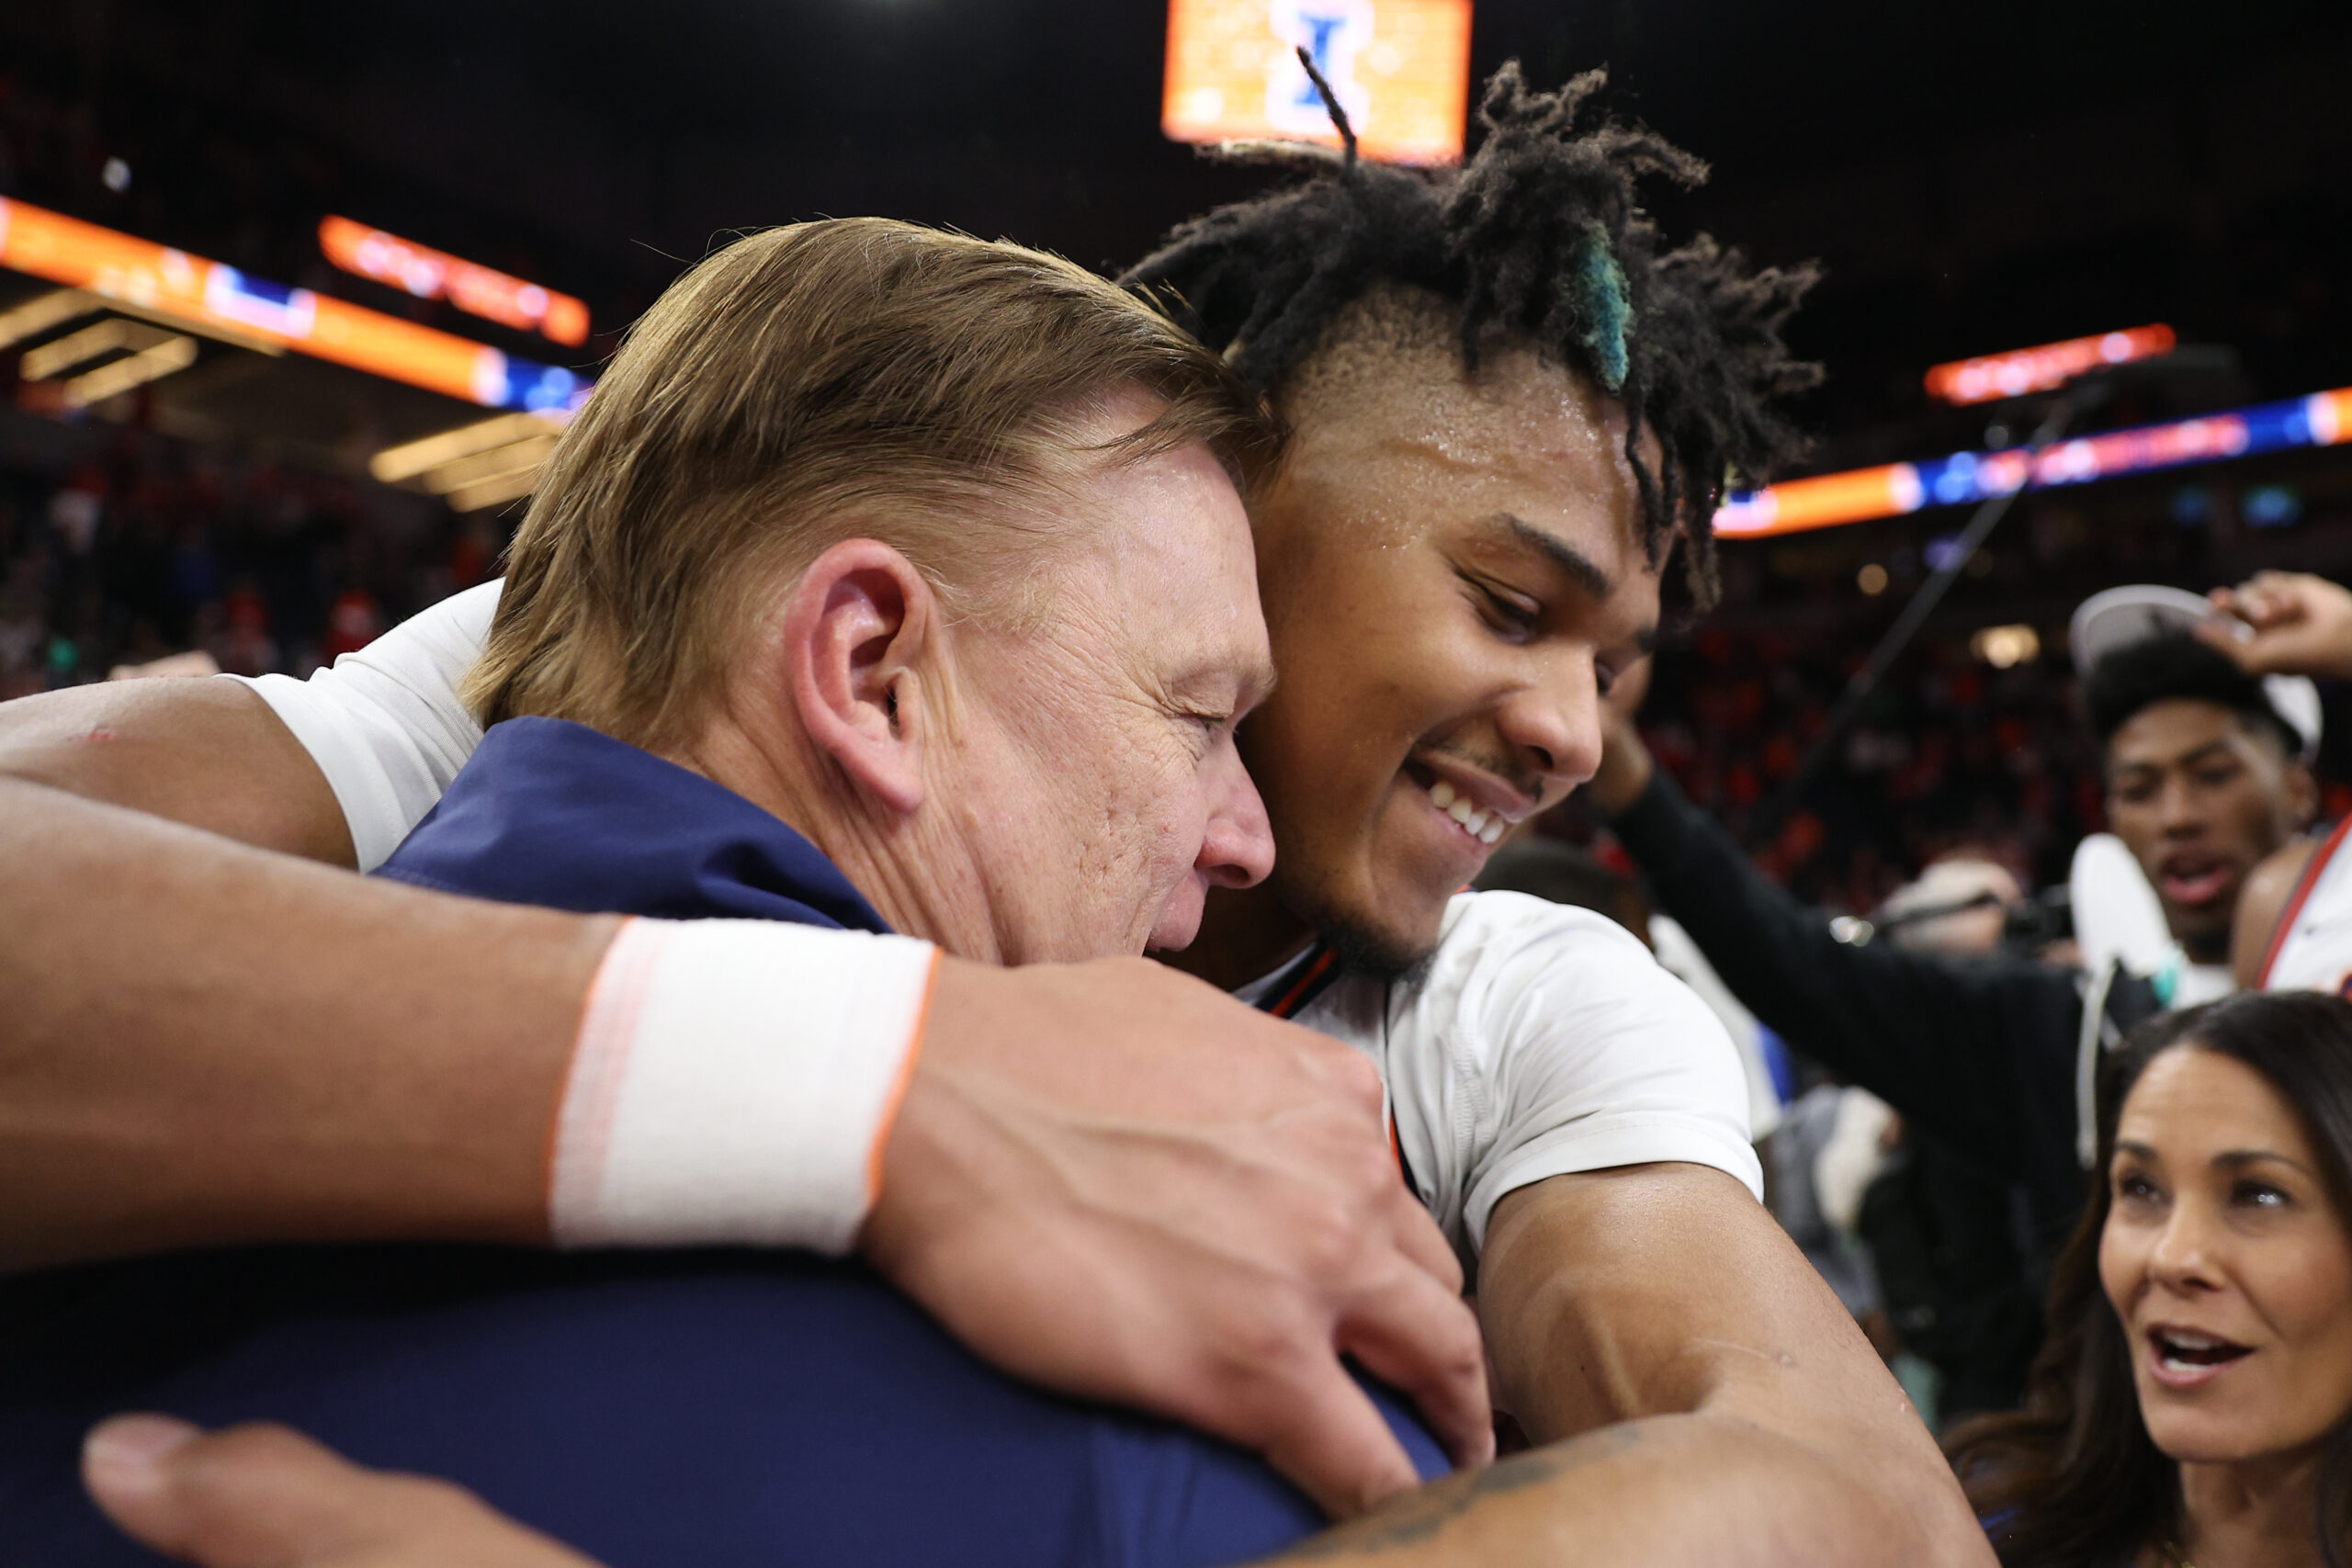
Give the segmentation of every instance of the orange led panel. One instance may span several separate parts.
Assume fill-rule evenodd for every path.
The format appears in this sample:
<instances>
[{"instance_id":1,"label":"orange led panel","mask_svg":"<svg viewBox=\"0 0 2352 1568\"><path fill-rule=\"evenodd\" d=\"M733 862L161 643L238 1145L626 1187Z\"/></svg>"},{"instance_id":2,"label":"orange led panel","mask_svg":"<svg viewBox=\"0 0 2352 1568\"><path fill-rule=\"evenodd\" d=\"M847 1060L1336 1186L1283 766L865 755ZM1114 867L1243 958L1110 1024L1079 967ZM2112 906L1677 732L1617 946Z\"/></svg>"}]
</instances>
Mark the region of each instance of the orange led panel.
<instances>
[{"instance_id":1,"label":"orange led panel","mask_svg":"<svg viewBox=\"0 0 2352 1568\"><path fill-rule=\"evenodd\" d=\"M1364 157L1398 164L1436 164L1455 162L1462 156L1469 85L1470 0L1170 0L1162 130L1173 140L1197 143L1266 137L1339 143L1324 107L1295 52L1306 48L1346 109Z\"/></svg>"},{"instance_id":2,"label":"orange led panel","mask_svg":"<svg viewBox=\"0 0 2352 1568\"><path fill-rule=\"evenodd\" d=\"M337 267L424 298L446 297L460 310L519 331L540 333L557 343L577 347L586 340L590 318L582 300L335 215L322 218L318 233L322 253Z\"/></svg>"},{"instance_id":3,"label":"orange led panel","mask_svg":"<svg viewBox=\"0 0 2352 1568\"><path fill-rule=\"evenodd\" d=\"M1925 381L1928 394L1951 404L1964 405L2049 390L2101 366L2120 364L2171 352L2177 336L2168 324L2154 324L1936 366L1927 372Z\"/></svg>"}]
</instances>

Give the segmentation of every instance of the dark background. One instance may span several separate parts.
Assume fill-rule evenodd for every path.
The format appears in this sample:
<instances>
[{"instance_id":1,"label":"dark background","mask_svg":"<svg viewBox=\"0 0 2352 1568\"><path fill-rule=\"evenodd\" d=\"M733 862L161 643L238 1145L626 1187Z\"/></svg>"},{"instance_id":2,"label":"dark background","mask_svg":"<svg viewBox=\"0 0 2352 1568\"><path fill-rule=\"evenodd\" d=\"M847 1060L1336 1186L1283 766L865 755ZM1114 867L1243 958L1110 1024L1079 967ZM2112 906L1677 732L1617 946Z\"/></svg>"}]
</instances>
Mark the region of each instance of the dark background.
<instances>
[{"instance_id":1,"label":"dark background","mask_svg":"<svg viewBox=\"0 0 2352 1568\"><path fill-rule=\"evenodd\" d=\"M615 325L725 231L830 213L880 212L1023 240L1107 268L1139 255L1171 221L1255 187L1252 175L1212 167L1158 132L1165 13L1150 0L666 0L662 5L429 0L397 6L16 0L0 24L12 84L48 90L89 121L65 178L20 194L258 267L281 249L306 257L315 210L329 207L589 297L602 325ZM1771 262L1820 257L1829 276L1798 335L1834 372L1814 415L1829 435L1918 407L1918 371L1934 361L2157 319L2243 353L2259 395L2352 382L2345 260L2352 243L2352 10L2337 3L1866 5L1847 0L1615 0L1586 5L1486 0L1475 11L1474 73L1517 57L1540 85L1606 63L1610 103L1713 162L1704 191L1654 193L1669 226L1707 226ZM118 197L96 182L105 155L131 163L134 187Z\"/></svg>"}]
</instances>

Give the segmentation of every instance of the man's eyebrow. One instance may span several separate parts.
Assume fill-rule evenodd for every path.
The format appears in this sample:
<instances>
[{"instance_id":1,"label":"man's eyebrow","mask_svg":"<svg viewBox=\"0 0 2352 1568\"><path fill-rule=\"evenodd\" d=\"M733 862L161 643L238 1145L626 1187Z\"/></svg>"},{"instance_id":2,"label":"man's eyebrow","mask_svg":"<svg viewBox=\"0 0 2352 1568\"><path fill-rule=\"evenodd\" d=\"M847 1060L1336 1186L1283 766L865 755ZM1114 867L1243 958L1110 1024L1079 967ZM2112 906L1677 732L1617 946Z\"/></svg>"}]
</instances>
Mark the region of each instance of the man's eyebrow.
<instances>
[{"instance_id":1,"label":"man's eyebrow","mask_svg":"<svg viewBox=\"0 0 2352 1568\"><path fill-rule=\"evenodd\" d=\"M1240 661L1207 660L1174 678L1170 689L1179 695L1195 696L1231 685L1240 707L1245 711L1262 704L1274 689L1279 674L1272 662L1253 659Z\"/></svg>"},{"instance_id":2,"label":"man's eyebrow","mask_svg":"<svg viewBox=\"0 0 2352 1568\"><path fill-rule=\"evenodd\" d=\"M1488 522L1500 525L1524 546L1545 558L1577 583L1586 592L1597 599L1605 599L1613 592L1615 585L1604 570L1577 547L1509 513L1498 513Z\"/></svg>"}]
</instances>

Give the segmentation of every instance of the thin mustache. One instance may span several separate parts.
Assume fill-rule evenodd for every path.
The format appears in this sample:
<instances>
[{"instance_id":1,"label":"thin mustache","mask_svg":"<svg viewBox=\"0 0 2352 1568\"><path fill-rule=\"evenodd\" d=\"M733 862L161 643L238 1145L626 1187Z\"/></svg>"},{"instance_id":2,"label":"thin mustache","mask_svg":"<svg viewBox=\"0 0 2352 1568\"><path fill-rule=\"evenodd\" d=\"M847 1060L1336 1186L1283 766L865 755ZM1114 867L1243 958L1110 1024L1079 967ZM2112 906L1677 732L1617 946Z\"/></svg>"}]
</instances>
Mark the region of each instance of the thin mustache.
<instances>
[{"instance_id":1,"label":"thin mustache","mask_svg":"<svg viewBox=\"0 0 2352 1568\"><path fill-rule=\"evenodd\" d=\"M1424 753L1429 757L1444 759L1487 773L1530 800L1542 800L1544 794L1542 778L1520 773L1515 764L1457 750L1435 750Z\"/></svg>"}]
</instances>

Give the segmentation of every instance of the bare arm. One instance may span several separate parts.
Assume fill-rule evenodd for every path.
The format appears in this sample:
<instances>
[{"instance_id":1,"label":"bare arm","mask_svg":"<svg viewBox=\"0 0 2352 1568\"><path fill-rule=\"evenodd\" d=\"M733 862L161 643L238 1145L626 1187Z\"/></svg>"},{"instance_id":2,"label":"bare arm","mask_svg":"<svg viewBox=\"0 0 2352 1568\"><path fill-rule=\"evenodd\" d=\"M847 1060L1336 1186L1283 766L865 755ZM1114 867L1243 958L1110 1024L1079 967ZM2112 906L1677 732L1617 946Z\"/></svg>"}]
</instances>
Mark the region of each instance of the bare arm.
<instances>
[{"instance_id":1,"label":"bare arm","mask_svg":"<svg viewBox=\"0 0 2352 1568\"><path fill-rule=\"evenodd\" d=\"M1555 1178L1512 1193L1497 1208L1481 1266L1481 1303L1500 1403L1543 1447L1476 1475L1454 1477L1309 1543L1283 1561L1691 1565L1991 1563L1991 1555L1934 1443L1853 1323L1765 1212L1734 1179L1700 1166L1653 1165Z\"/></svg>"},{"instance_id":2,"label":"bare arm","mask_svg":"<svg viewBox=\"0 0 2352 1568\"><path fill-rule=\"evenodd\" d=\"M590 978L616 922L438 897L338 872L27 783L0 779L0 993L9 997L0 1043L0 1267L20 1267L208 1242L394 1235L539 1240L546 1235L545 1134Z\"/></svg>"},{"instance_id":3,"label":"bare arm","mask_svg":"<svg viewBox=\"0 0 2352 1568\"><path fill-rule=\"evenodd\" d=\"M545 1240L548 1130L589 985L617 921L464 900L368 879L158 819L158 812L277 849L348 861L319 813L339 814L315 768L260 699L227 682L129 682L0 706L0 1269L171 1247L262 1240L399 1237ZM1351 1351L1416 1398L1461 1456L1491 1451L1478 1342L1446 1244L1392 1175L1371 1066L1350 1048L1263 1016L1160 965L1126 958L1009 972L951 960L943 965L916 1070L883 1156L881 1200L860 1241L876 1264L987 1359L1069 1392L1172 1414L1258 1450L1341 1517L1413 1483L1406 1454L1337 1359ZM1134 1333L1136 1301L1154 1303L1156 1332Z\"/></svg>"},{"instance_id":4,"label":"bare arm","mask_svg":"<svg viewBox=\"0 0 2352 1568\"><path fill-rule=\"evenodd\" d=\"M2285 908L2320 845L2316 840L2303 839L2290 842L2265 858L2247 877L2241 889L2232 928L2232 964L2236 985L2248 990L2256 987Z\"/></svg>"},{"instance_id":5,"label":"bare arm","mask_svg":"<svg viewBox=\"0 0 2352 1568\"><path fill-rule=\"evenodd\" d=\"M345 818L320 769L264 700L245 684L227 680L148 679L82 686L0 704L0 776L51 785L87 800L128 807L245 843L349 869L356 860Z\"/></svg>"},{"instance_id":6,"label":"bare arm","mask_svg":"<svg viewBox=\"0 0 2352 1568\"><path fill-rule=\"evenodd\" d=\"M1545 1429L1596 1427L1492 1466L1456 1473L1281 1554L1276 1562L1551 1568L1562 1563L1662 1565L1992 1564L1991 1553L1930 1440L1849 1320L1753 1201L1728 1178L1694 1167L1643 1167L1538 1184L1498 1207L1486 1257L1486 1301L1502 1384L1522 1420ZM290 1568L582 1568L581 1559L441 1483L358 1470L291 1433L253 1427L190 1440L156 1460L94 1447L85 1472L107 1512L142 1540L210 1568L266 1562ZM138 1426L100 1430L137 1439Z\"/></svg>"}]
</instances>

